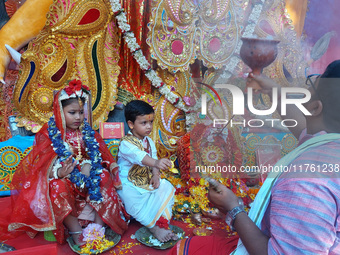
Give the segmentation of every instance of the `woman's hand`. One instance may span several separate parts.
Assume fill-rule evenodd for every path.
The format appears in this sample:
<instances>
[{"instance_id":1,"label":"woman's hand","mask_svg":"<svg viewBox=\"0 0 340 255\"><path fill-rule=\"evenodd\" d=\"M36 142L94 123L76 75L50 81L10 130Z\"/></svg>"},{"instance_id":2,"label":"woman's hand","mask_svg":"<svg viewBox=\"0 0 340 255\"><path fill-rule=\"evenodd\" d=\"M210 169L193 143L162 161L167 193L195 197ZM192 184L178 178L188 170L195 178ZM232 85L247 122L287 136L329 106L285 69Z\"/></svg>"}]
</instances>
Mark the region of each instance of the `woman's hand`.
<instances>
[{"instance_id":1,"label":"woman's hand","mask_svg":"<svg viewBox=\"0 0 340 255\"><path fill-rule=\"evenodd\" d=\"M262 74L260 75L255 75L252 73L250 73L248 77L246 82L247 86L252 87L255 83L257 87L260 87L259 92L266 94L270 94L271 93L273 88L279 88L280 86L271 79Z\"/></svg>"},{"instance_id":2,"label":"woman's hand","mask_svg":"<svg viewBox=\"0 0 340 255\"><path fill-rule=\"evenodd\" d=\"M77 164L78 162L75 160L72 164L72 156L70 156L63 162L63 166L60 168L58 170L57 174L59 178L63 178L69 175L73 170Z\"/></svg>"},{"instance_id":3,"label":"woman's hand","mask_svg":"<svg viewBox=\"0 0 340 255\"><path fill-rule=\"evenodd\" d=\"M239 205L237 196L229 189L220 183L219 183L216 189L215 189L211 187L209 188L208 197L209 199L221 212L226 213L235 207Z\"/></svg>"}]
</instances>

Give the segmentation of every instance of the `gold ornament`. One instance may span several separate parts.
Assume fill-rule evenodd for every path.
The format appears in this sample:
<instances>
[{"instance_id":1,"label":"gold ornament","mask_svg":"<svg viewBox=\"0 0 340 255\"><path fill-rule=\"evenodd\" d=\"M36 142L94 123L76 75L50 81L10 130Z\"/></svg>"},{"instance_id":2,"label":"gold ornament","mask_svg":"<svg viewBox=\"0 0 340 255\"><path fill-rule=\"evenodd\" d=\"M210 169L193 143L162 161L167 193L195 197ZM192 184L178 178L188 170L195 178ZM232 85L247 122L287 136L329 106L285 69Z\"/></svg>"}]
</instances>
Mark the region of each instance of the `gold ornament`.
<instances>
[{"instance_id":1,"label":"gold ornament","mask_svg":"<svg viewBox=\"0 0 340 255\"><path fill-rule=\"evenodd\" d=\"M78 153L76 157L76 160L80 161L82 159L81 144L79 133L78 131L77 133L77 145Z\"/></svg>"},{"instance_id":2,"label":"gold ornament","mask_svg":"<svg viewBox=\"0 0 340 255\"><path fill-rule=\"evenodd\" d=\"M99 123L106 120L109 112L113 109L117 99L117 81L120 70L118 65L119 57L119 42L114 18L109 0L74 0L68 1L54 0L47 15L46 24L37 37L29 43L28 48L22 55L20 69L20 74L14 92L14 103L19 112L17 120L19 125L36 133L52 114L53 91L63 89L71 79L79 79L90 88L92 97L93 125L94 130L99 127Z\"/></svg>"},{"instance_id":3,"label":"gold ornament","mask_svg":"<svg viewBox=\"0 0 340 255\"><path fill-rule=\"evenodd\" d=\"M226 63L237 48L238 40L241 34L240 26L243 22L245 17L242 12L247 5L248 0L229 1L217 0L202 0L198 5L197 1L189 0L182 1L176 0L166 0L162 1L154 1L152 14L149 25L150 29L147 42L150 47L151 57L157 60L157 64L163 68L173 72L189 70L189 65L193 63L196 59L202 60L205 66L217 69L222 67Z\"/></svg>"}]
</instances>

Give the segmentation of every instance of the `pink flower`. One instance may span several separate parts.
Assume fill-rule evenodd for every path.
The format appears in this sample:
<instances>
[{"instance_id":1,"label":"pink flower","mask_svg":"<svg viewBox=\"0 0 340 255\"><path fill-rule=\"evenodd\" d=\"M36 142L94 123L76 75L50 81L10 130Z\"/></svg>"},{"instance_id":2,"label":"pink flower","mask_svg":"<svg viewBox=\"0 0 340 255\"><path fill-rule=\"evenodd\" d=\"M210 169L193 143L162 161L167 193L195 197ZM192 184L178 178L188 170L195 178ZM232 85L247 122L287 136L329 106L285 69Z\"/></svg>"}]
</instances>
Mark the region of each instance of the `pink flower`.
<instances>
[{"instance_id":1,"label":"pink flower","mask_svg":"<svg viewBox=\"0 0 340 255\"><path fill-rule=\"evenodd\" d=\"M90 223L83 231L83 241L84 241L88 242L93 241L97 239L103 238L105 234L105 228L102 226L98 224L94 223Z\"/></svg>"}]
</instances>

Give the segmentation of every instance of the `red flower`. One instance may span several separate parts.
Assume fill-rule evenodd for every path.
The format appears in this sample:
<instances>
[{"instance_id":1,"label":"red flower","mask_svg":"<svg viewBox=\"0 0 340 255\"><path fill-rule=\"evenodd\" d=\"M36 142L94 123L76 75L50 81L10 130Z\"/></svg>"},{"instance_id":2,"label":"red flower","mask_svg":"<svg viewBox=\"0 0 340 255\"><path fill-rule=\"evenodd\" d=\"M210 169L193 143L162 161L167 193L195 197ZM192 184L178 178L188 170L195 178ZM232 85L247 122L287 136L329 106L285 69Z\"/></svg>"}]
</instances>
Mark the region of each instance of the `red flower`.
<instances>
[{"instance_id":1,"label":"red flower","mask_svg":"<svg viewBox=\"0 0 340 255\"><path fill-rule=\"evenodd\" d=\"M84 85L82 85L82 88L88 91L90 90L88 86Z\"/></svg>"},{"instance_id":2,"label":"red flower","mask_svg":"<svg viewBox=\"0 0 340 255\"><path fill-rule=\"evenodd\" d=\"M161 228L168 229L169 229L169 224L167 219L162 216L162 217L159 218L155 225L156 225Z\"/></svg>"},{"instance_id":3,"label":"red flower","mask_svg":"<svg viewBox=\"0 0 340 255\"><path fill-rule=\"evenodd\" d=\"M74 87L77 91L81 89L82 85L81 81L79 80L73 79L75 80L70 81L69 84L70 87Z\"/></svg>"},{"instance_id":4,"label":"red flower","mask_svg":"<svg viewBox=\"0 0 340 255\"><path fill-rule=\"evenodd\" d=\"M88 90L88 87L84 86L82 86L82 84L80 80L77 80L75 79L69 82L69 86L68 86L64 89L66 93L70 96L71 95L77 91L79 91L83 88Z\"/></svg>"}]
</instances>

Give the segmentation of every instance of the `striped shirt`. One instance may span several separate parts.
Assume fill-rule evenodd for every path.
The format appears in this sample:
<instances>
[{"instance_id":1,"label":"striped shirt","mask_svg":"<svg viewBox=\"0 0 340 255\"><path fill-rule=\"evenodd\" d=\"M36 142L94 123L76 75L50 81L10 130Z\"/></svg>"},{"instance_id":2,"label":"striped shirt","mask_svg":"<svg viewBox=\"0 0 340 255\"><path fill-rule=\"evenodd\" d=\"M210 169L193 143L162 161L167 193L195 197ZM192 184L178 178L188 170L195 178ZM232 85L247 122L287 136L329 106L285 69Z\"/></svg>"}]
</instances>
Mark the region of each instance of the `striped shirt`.
<instances>
[{"instance_id":1,"label":"striped shirt","mask_svg":"<svg viewBox=\"0 0 340 255\"><path fill-rule=\"evenodd\" d=\"M313 148L308 151L303 153L298 157L287 167L286 172L282 174L273 187L270 203L263 219L261 228L263 232L270 237L268 244L268 254L340 254L340 146L340 140L325 144L321 146ZM310 138L304 133L300 138L300 142ZM321 132L315 135L320 135L325 134L325 132Z\"/></svg>"}]
</instances>

